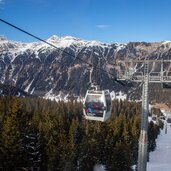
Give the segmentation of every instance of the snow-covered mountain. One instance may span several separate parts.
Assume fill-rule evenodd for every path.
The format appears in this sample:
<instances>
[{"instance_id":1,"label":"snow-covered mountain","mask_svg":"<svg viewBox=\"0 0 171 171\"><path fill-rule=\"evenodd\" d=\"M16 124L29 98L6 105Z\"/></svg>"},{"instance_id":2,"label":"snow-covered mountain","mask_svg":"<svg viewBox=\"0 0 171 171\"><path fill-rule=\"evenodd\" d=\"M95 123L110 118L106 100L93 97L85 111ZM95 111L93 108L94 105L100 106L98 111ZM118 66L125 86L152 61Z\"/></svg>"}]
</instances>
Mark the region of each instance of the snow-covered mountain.
<instances>
[{"instance_id":1,"label":"snow-covered mountain","mask_svg":"<svg viewBox=\"0 0 171 171\"><path fill-rule=\"evenodd\" d=\"M88 87L89 77L89 71L85 63L80 60L83 60L91 64L95 67L99 67L114 74L115 75L118 69L115 63L116 59L133 58L140 58L148 56L154 59L159 58L161 53L164 57L168 59L171 53L171 42L167 41L163 42L145 43L147 42L132 42L125 44L114 43L112 44L107 44L95 41L88 41L72 37L71 36L61 37L55 35L45 40L58 48L55 48L42 42L24 43L9 40L2 36L0 38L0 83L15 86L32 94L48 97L53 97L58 95L63 96L78 96L84 95ZM122 87L111 78L111 76L104 72L98 70L94 70L93 75L93 80L103 88L105 88L118 91L122 89L126 89ZM73 56L69 56L67 53L73 54ZM65 53L59 49L61 49L67 52Z\"/></svg>"}]
</instances>

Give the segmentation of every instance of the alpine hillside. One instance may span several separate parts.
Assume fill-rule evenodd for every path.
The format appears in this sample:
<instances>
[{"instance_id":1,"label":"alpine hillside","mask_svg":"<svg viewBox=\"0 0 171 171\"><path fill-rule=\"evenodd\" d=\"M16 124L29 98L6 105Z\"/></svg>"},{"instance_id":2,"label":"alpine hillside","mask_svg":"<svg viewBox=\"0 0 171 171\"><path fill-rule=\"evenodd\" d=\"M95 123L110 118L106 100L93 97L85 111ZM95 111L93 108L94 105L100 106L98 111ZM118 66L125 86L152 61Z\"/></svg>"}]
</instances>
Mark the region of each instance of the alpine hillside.
<instances>
[{"instance_id":1,"label":"alpine hillside","mask_svg":"<svg viewBox=\"0 0 171 171\"><path fill-rule=\"evenodd\" d=\"M65 97L80 97L84 96L86 91L89 86L89 72L88 67L82 60L92 64L92 66L100 68L111 73L115 76L119 72L123 72L124 68L118 67L116 60L120 60L128 58L135 59L143 59L148 56L151 59L158 59L162 56L165 59L170 59L171 51L171 41L155 42L151 43L143 42L131 42L126 44L118 43L107 44L95 41L88 41L72 37L71 36L61 37L55 35L46 40L46 41L54 45L59 49L53 47L42 42L24 43L9 40L1 35L0 40L0 83L6 85L11 85L23 90L31 94L46 97L64 98ZM122 86L116 82L114 78L109 74L98 69L94 69L92 76L93 81L98 84L99 84L102 89L108 89L111 91L117 91L121 90L125 92L136 92L137 87L131 88ZM152 71L158 68L157 64L153 64ZM60 50L61 49L73 55L72 57Z\"/></svg>"}]
</instances>

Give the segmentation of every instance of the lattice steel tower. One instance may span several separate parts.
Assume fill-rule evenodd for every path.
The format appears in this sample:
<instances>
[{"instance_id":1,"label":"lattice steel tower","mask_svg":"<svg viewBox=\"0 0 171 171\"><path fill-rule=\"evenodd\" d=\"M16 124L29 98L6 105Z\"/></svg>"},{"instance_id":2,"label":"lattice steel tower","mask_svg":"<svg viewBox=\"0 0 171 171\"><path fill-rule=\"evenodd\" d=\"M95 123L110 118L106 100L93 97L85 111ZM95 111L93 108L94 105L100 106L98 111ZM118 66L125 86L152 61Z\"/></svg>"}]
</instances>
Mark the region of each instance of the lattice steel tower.
<instances>
[{"instance_id":1,"label":"lattice steel tower","mask_svg":"<svg viewBox=\"0 0 171 171\"><path fill-rule=\"evenodd\" d=\"M164 69L163 64L166 62L171 64L171 60L164 60L166 61L160 60L150 60L146 59L144 60L133 60L117 61L123 65L123 64L127 67L126 72L122 75L118 74L118 80L122 81L135 82L139 82L143 83L142 96L141 125L140 135L139 140L138 161L138 168L137 166L138 171L146 171L147 164L147 160L148 152L147 154L148 142L148 115L149 111L148 110L149 104L148 100L149 88L149 83L157 83L166 84L171 83L171 76L170 72L168 72L164 71ZM150 72L149 67L150 62L156 63L160 62L160 71L158 72ZM142 63L144 66L144 70L140 72L136 72L138 71L134 67L138 64L136 63Z\"/></svg>"}]
</instances>

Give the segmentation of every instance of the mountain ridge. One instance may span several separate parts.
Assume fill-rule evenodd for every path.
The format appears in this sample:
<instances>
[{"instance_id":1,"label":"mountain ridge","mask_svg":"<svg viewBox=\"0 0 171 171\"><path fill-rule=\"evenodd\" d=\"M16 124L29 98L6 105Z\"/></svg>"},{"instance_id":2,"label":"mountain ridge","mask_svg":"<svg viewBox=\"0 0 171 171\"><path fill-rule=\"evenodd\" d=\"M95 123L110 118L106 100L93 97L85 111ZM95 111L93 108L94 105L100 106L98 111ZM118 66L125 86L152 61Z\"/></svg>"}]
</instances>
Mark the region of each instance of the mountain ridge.
<instances>
[{"instance_id":1,"label":"mountain ridge","mask_svg":"<svg viewBox=\"0 0 171 171\"><path fill-rule=\"evenodd\" d=\"M42 42L25 43L13 41L0 37L0 83L13 85L32 94L45 97L50 95L55 96L84 96L88 87L89 79L89 71L86 64L81 61L85 61L92 64L94 68L100 68L108 72L112 73L115 77L119 69L116 63L117 60L132 59L143 59L148 56L151 59L160 59L161 55L165 59L169 59L171 52L171 42L167 41L150 43L148 42L130 42L126 44L122 44L116 43L108 44L96 41L87 41L69 36L61 37L54 35L46 40L61 49L56 49ZM93 81L100 85L101 89L108 89L111 91L121 91L128 92L129 88L120 86L109 74L96 69L95 69L92 75ZM67 55L72 53L72 56ZM123 66L122 71L125 70ZM156 64L155 68L157 68Z\"/></svg>"}]
</instances>

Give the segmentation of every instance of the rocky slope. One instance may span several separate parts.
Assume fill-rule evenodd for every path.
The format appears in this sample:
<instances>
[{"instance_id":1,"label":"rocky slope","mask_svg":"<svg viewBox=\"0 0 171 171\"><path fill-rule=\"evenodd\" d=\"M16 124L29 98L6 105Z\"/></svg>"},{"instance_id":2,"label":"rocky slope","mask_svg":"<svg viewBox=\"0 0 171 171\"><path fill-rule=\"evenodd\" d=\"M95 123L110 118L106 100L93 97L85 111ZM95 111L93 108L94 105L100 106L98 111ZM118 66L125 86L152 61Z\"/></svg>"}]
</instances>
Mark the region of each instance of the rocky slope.
<instances>
[{"instance_id":1,"label":"rocky slope","mask_svg":"<svg viewBox=\"0 0 171 171\"><path fill-rule=\"evenodd\" d=\"M34 96L20 89L10 85L6 85L0 84L0 96L9 96L24 97L34 97Z\"/></svg>"},{"instance_id":2,"label":"rocky slope","mask_svg":"<svg viewBox=\"0 0 171 171\"><path fill-rule=\"evenodd\" d=\"M163 42L145 43L147 42L132 42L125 44L121 44L117 43L109 44L93 41L87 41L68 36L64 37L52 36L46 41L65 51L73 55L71 56L58 49L56 49L42 42L25 43L12 41L0 36L0 83L14 86L32 94L46 97L55 96L84 96L89 84L89 71L86 64L80 60L90 63L95 67L99 67L115 75L120 70L124 70L124 68L119 68L116 64L116 60L128 58L138 59L143 58L148 56L151 59L159 59L162 55L165 59L169 59L171 52L171 42L167 41ZM97 69L93 71L92 79L103 88L117 91L120 90L128 91L129 88L123 87L113 80L109 74ZM153 70L158 67L153 65Z\"/></svg>"}]
</instances>

